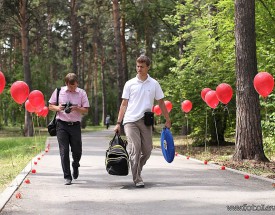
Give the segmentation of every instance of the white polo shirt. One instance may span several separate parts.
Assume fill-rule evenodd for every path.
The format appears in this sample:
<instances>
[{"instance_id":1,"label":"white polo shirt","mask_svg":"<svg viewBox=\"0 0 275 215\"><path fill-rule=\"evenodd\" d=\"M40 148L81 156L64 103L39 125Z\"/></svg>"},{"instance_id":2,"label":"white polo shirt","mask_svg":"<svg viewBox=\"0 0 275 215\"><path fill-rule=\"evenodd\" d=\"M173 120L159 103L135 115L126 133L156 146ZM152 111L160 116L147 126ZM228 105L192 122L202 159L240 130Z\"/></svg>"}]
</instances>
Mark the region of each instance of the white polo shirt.
<instances>
[{"instance_id":1,"label":"white polo shirt","mask_svg":"<svg viewBox=\"0 0 275 215\"><path fill-rule=\"evenodd\" d=\"M149 76L149 73L148 76L146 80L144 81L139 80L137 76L135 78L131 79L125 83L125 84L122 95L122 99L127 99L128 101L128 106L125 113L123 121L123 125L124 124L128 122L134 122L140 119L144 116L144 112L151 111L154 104L154 99L159 100L163 98L164 98L164 94L161 88L159 83L154 79Z\"/></svg>"}]
</instances>

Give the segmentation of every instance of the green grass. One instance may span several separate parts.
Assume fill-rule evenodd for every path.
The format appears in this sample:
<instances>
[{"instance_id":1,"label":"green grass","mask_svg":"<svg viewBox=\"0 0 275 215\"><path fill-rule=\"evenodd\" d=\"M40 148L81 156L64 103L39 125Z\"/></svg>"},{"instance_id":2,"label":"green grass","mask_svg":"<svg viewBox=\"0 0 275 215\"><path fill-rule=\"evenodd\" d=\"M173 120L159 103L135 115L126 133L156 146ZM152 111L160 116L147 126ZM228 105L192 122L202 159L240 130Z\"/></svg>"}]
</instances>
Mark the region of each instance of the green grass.
<instances>
[{"instance_id":1,"label":"green grass","mask_svg":"<svg viewBox=\"0 0 275 215\"><path fill-rule=\"evenodd\" d=\"M21 137L3 137L1 134L0 143L0 192L2 192L11 182L24 168L31 160L35 156L45 149L45 143L47 136Z\"/></svg>"},{"instance_id":2,"label":"green grass","mask_svg":"<svg viewBox=\"0 0 275 215\"><path fill-rule=\"evenodd\" d=\"M200 147L192 146L192 141L190 138L188 139L184 136L174 135L175 151L180 154L194 158L202 161L207 160L207 161L215 163L219 165L224 165L230 168L235 169L253 174L258 175L269 178L275 179L275 175L274 171L275 167L275 157L273 151L273 156L268 157L271 162L268 163L253 161L234 162L232 159L234 153L235 147L234 145L222 146L218 147L216 146ZM153 137L153 143L154 147L161 148L160 141L160 134L155 134Z\"/></svg>"}]
</instances>

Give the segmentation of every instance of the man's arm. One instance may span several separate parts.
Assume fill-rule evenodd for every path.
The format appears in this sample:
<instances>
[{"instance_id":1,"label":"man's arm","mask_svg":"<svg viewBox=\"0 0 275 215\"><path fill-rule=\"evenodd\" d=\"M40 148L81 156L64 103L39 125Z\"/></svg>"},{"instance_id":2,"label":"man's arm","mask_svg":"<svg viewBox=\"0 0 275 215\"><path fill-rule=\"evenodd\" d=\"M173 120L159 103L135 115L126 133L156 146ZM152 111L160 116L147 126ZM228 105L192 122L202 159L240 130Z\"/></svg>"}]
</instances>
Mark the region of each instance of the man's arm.
<instances>
[{"instance_id":1,"label":"man's arm","mask_svg":"<svg viewBox=\"0 0 275 215\"><path fill-rule=\"evenodd\" d=\"M123 99L121 103L120 108L118 115L118 117L116 125L114 129L115 132L120 132L120 126L121 124L125 113L128 105L128 101L127 99Z\"/></svg>"},{"instance_id":2,"label":"man's arm","mask_svg":"<svg viewBox=\"0 0 275 215\"><path fill-rule=\"evenodd\" d=\"M162 114L165 118L166 120L165 125L167 128L171 128L172 124L170 119L169 114L166 107L163 99L159 99L161 100L158 100L159 106L162 112Z\"/></svg>"},{"instance_id":3,"label":"man's arm","mask_svg":"<svg viewBox=\"0 0 275 215\"><path fill-rule=\"evenodd\" d=\"M64 110L64 106L61 105L61 104L57 106L58 105L53 104L49 104L49 110L59 112L57 111L61 111Z\"/></svg>"}]
</instances>

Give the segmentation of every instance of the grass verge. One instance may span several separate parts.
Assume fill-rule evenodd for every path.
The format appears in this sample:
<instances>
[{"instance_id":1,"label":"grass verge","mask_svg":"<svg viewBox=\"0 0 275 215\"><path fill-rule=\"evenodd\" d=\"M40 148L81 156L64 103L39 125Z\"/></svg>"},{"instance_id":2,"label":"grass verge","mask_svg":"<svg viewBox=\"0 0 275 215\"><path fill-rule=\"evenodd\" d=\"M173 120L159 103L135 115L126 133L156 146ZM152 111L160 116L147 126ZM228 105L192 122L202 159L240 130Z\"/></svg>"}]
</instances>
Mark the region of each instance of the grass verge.
<instances>
[{"instance_id":1,"label":"grass verge","mask_svg":"<svg viewBox=\"0 0 275 215\"><path fill-rule=\"evenodd\" d=\"M269 158L270 162L259 162L252 160L244 160L240 162L233 161L232 158L235 149L235 145L219 146L220 147L215 146L207 147L195 147L191 145L193 141L187 140L185 136L174 136L175 151L182 155L189 156L198 160L205 161L205 160L212 163L241 171L271 179L275 179L275 156L270 156ZM161 147L160 142L160 135L155 135L153 138L153 143L154 147Z\"/></svg>"},{"instance_id":2,"label":"grass verge","mask_svg":"<svg viewBox=\"0 0 275 215\"><path fill-rule=\"evenodd\" d=\"M45 149L45 143L47 136L36 136L32 137L1 137L0 140L0 192L2 192L11 182L24 168L31 160L35 156Z\"/></svg>"}]
</instances>

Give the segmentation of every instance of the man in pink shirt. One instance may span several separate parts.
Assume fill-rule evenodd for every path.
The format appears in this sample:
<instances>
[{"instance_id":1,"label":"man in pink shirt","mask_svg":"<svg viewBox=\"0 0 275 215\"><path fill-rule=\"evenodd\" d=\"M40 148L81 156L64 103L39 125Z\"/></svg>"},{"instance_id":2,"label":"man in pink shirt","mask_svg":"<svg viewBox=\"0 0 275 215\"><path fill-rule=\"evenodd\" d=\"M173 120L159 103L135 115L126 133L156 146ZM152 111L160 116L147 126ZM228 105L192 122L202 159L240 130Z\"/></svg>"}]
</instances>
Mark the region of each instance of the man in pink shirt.
<instances>
[{"instance_id":1,"label":"man in pink shirt","mask_svg":"<svg viewBox=\"0 0 275 215\"><path fill-rule=\"evenodd\" d=\"M66 86L61 87L59 94L59 99L58 104L56 103L57 99L57 89L54 91L49 100L49 109L57 112L57 137L58 141L62 167L65 181L65 185L70 185L72 181L72 177L70 167L70 159L69 152L71 147L73 162L72 161L73 173L73 178L77 180L79 173L78 169L80 165L79 163L81 158L82 152L82 148L81 127L80 123L83 115L88 113L89 102L85 90L78 88L78 80L76 74L72 73L68 73L65 78L65 82Z\"/></svg>"}]
</instances>

